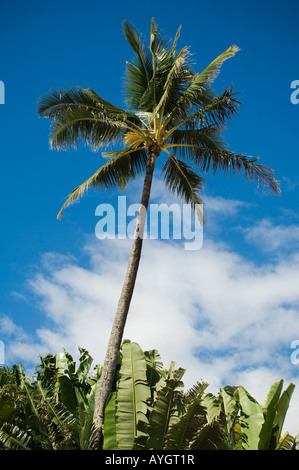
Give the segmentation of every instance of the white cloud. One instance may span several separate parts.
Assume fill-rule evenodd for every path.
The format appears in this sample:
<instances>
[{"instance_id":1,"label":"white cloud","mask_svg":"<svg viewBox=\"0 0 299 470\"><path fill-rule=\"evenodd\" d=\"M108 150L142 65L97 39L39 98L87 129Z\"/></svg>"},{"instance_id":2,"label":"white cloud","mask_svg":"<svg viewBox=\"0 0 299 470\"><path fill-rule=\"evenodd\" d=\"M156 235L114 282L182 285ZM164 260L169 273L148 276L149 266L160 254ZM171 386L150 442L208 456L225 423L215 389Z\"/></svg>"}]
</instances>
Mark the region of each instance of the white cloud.
<instances>
[{"instance_id":1,"label":"white cloud","mask_svg":"<svg viewBox=\"0 0 299 470\"><path fill-rule=\"evenodd\" d=\"M218 216L222 214L222 215L226 217L235 215L241 210L245 208L250 208L254 204L243 201L234 199L230 199L224 198L220 196L204 196L204 200L208 211L214 213Z\"/></svg>"},{"instance_id":2,"label":"white cloud","mask_svg":"<svg viewBox=\"0 0 299 470\"><path fill-rule=\"evenodd\" d=\"M0 328L1 334L6 336L7 337L13 337L15 341L16 340L24 341L29 340L29 338L27 334L26 334L21 326L17 326L7 315L0 315Z\"/></svg>"},{"instance_id":3,"label":"white cloud","mask_svg":"<svg viewBox=\"0 0 299 470\"><path fill-rule=\"evenodd\" d=\"M299 180L298 176L294 176L290 178L290 177L283 176L282 179L283 183L285 183L286 189L288 189L290 191L295 191L299 185Z\"/></svg>"},{"instance_id":4,"label":"white cloud","mask_svg":"<svg viewBox=\"0 0 299 470\"><path fill-rule=\"evenodd\" d=\"M268 252L275 252L275 250L282 249L287 250L297 248L299 247L299 225L293 224L288 225L280 224L274 224L270 219L263 219L254 226L244 230L247 241L255 244L262 249Z\"/></svg>"}]
</instances>

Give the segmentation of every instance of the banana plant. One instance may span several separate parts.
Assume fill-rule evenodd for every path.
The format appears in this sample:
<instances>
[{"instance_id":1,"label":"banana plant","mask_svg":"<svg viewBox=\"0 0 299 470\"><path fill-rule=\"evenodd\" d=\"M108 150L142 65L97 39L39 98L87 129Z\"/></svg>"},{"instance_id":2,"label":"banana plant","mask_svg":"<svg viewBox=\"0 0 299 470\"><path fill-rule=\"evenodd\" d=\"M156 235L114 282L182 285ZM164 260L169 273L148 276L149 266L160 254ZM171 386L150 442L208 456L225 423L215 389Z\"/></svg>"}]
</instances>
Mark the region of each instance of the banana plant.
<instances>
[{"instance_id":1,"label":"banana plant","mask_svg":"<svg viewBox=\"0 0 299 470\"><path fill-rule=\"evenodd\" d=\"M104 450L126 449L173 450L233 449L238 450L299 450L299 433L295 438L288 433L282 434L283 425L294 389L292 382L283 392L283 379L272 385L263 404L258 403L243 386L234 387L228 386L221 388L218 397L206 392L207 382L197 383L187 394L183 390L183 381L184 369L177 369L172 361L168 370L163 368L160 356L156 350L143 353L139 345L126 340L122 345L119 374L116 378L116 388L110 396L106 409L104 420Z\"/></svg>"},{"instance_id":2,"label":"banana plant","mask_svg":"<svg viewBox=\"0 0 299 470\"><path fill-rule=\"evenodd\" d=\"M177 369L173 361L168 368L164 368L161 358L157 350L145 351L136 343L125 340L122 344L113 388L105 409L103 450L255 450L299 450L299 431L295 438L287 432L283 433L284 421L294 389L294 384L290 383L283 391L284 381L280 380L272 385L263 404L259 404L243 386L224 386L217 396L207 392L208 383L199 382L185 393L183 380L185 369ZM96 434L93 423L95 400L101 367L97 366L90 372L92 359L88 352L81 349L78 368L71 355L65 351L54 356L49 354L42 358L35 378L28 380L21 366L15 366L10 370L0 368L0 449L39 450L84 450L92 448Z\"/></svg>"},{"instance_id":3,"label":"banana plant","mask_svg":"<svg viewBox=\"0 0 299 470\"><path fill-rule=\"evenodd\" d=\"M220 448L225 437L223 427L218 418L221 411L221 404L217 398L205 392L208 383L199 383L188 392L184 393L182 380L185 370L181 368L177 369L172 361L168 370L163 367L160 356L156 350L143 352L138 344L125 340L122 344L119 372L116 378L116 388L110 395L105 410L103 433L104 438L103 445L103 450L145 450L150 449L154 450Z\"/></svg>"},{"instance_id":4,"label":"banana plant","mask_svg":"<svg viewBox=\"0 0 299 470\"><path fill-rule=\"evenodd\" d=\"M46 389L51 389L56 399L62 402L70 412L75 412L78 407L83 407L88 401L87 397L92 387L97 381L101 372L101 368L96 367L91 378L89 378L89 374L93 359L89 353L84 348L79 348L80 355L78 368L76 370L76 363L71 355L65 350L55 355L48 354L44 358L40 357L41 364L36 368L37 378Z\"/></svg>"},{"instance_id":5,"label":"banana plant","mask_svg":"<svg viewBox=\"0 0 299 470\"><path fill-rule=\"evenodd\" d=\"M151 395L151 390L147 380L147 367L144 353L138 344L125 340L122 344L120 366L118 372L116 390L111 393L108 400L105 411L105 417L103 431L104 439L103 450L129 450L133 448L135 439L139 435L141 423L147 420L146 415L148 407L147 403L150 399Z\"/></svg>"},{"instance_id":6,"label":"banana plant","mask_svg":"<svg viewBox=\"0 0 299 470\"><path fill-rule=\"evenodd\" d=\"M298 441L287 432L282 436L282 431L285 418L295 386L291 382L283 392L284 380L280 380L272 385L263 404L259 404L249 393L243 386L233 387L228 386L221 389L220 394L225 417L227 432L230 442L231 448L249 450L266 450L295 449Z\"/></svg>"},{"instance_id":7,"label":"banana plant","mask_svg":"<svg viewBox=\"0 0 299 470\"><path fill-rule=\"evenodd\" d=\"M0 368L0 426L6 422L11 419L16 418L17 414L17 406L19 398L18 389L16 382L15 377L14 369L10 369L4 366Z\"/></svg>"},{"instance_id":8,"label":"banana plant","mask_svg":"<svg viewBox=\"0 0 299 470\"><path fill-rule=\"evenodd\" d=\"M75 449L79 434L79 428L76 416L72 415L63 405L61 402L56 402L53 396L48 394L39 381L30 382L23 372L21 366L19 366L19 377L21 377L21 381L19 385L19 393L22 397L21 404L19 408L19 419L7 421L1 426L0 433L0 444L3 449L32 450L64 450Z\"/></svg>"},{"instance_id":9,"label":"banana plant","mask_svg":"<svg viewBox=\"0 0 299 470\"><path fill-rule=\"evenodd\" d=\"M40 363L36 370L36 377L30 381L26 376L21 366L14 366L15 378L15 383L8 385L17 387L17 397L16 404L13 408L12 392L3 394L3 387L0 388L0 404L3 411L0 415L2 425L0 429L0 448L28 450L42 449L63 450L87 449L93 437L93 419L96 389L101 369L97 367L89 376L89 371L92 359L86 350L80 349L79 365L77 369L71 355L65 351L54 356L49 354L45 357L40 359Z\"/></svg>"},{"instance_id":10,"label":"banana plant","mask_svg":"<svg viewBox=\"0 0 299 470\"><path fill-rule=\"evenodd\" d=\"M66 350L53 356L49 354L44 358L41 358L41 364L37 372L37 380L49 391L54 395L56 402L60 402L71 414L76 416L80 430L79 435L79 441L78 445L81 450L88 449L93 437L93 418L95 403L95 398L98 382L102 368L96 365L91 373L91 367L93 359L86 349L80 348L79 364L77 368L72 356Z\"/></svg>"}]
</instances>

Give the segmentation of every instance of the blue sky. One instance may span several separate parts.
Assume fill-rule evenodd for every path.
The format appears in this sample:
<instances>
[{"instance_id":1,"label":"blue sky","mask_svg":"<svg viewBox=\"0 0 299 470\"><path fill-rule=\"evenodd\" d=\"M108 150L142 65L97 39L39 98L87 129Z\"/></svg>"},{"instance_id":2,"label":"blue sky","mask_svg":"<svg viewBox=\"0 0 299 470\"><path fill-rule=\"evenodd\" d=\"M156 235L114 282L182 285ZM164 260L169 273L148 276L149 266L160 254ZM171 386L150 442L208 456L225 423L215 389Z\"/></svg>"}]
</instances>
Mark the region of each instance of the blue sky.
<instances>
[{"instance_id":1,"label":"blue sky","mask_svg":"<svg viewBox=\"0 0 299 470\"><path fill-rule=\"evenodd\" d=\"M299 8L297 1L212 1L163 1L141 2L55 1L2 2L0 20L1 58L0 79L5 83L5 104L0 106L1 184L1 205L0 339L5 342L7 363L37 363L37 355L49 350L55 354L63 346L75 351L78 345L91 350L97 361L101 363L128 256L129 244L110 241L101 242L95 238L95 209L99 203L116 201L117 194L91 192L81 202L67 209L61 221L57 221L56 216L68 193L93 173L103 162L101 156L80 145L77 151L58 152L48 149L49 122L38 118L36 113L37 99L52 88L91 87L106 100L123 107L122 79L126 60L132 60L132 52L122 33L122 20L127 19L148 37L152 16L166 35L173 37L181 24L180 46L188 45L194 54L198 72L231 45L236 43L241 49L235 57L225 62L214 85L218 93L233 83L235 91L241 92L239 115L224 132L230 150L260 157L262 162L274 169L283 189L280 197L260 193L254 184L245 183L242 176L228 177L207 175L203 199L207 201L208 221L204 231L204 247L193 257L171 243L157 241L146 244L128 334L145 348L158 348L164 357L190 369L187 379L191 384L202 378L218 386L224 381L234 384L241 381L254 394L263 393L280 377L297 382L298 366L291 363L291 342L299 338L299 275L298 146L299 106L291 103L291 82L299 78L297 54ZM153 190L153 200L163 202L167 198L157 172ZM137 181L127 192L130 202L137 202L141 184ZM161 321L160 309L174 311L174 316ZM147 293L145 279L150 283L154 296ZM155 328L144 327L150 315ZM298 394L294 406L299 410Z\"/></svg>"}]
</instances>

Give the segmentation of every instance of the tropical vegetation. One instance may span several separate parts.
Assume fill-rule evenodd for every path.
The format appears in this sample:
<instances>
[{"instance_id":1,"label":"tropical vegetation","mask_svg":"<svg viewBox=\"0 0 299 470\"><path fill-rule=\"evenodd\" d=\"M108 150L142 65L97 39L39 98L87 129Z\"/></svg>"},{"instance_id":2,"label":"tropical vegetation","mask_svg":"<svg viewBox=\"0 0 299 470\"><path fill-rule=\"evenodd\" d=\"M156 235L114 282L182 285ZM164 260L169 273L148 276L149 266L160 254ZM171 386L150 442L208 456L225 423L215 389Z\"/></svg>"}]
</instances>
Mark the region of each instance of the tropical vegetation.
<instances>
[{"instance_id":1,"label":"tropical vegetation","mask_svg":"<svg viewBox=\"0 0 299 470\"><path fill-rule=\"evenodd\" d=\"M259 404L243 386L223 386L217 396L207 391L208 384L202 381L197 383L189 390L185 391L183 381L184 369L175 367L174 361L166 369L157 350L143 351L137 343L123 340L113 388L106 405L104 416L102 450L188 450L299 450L299 436L293 436L286 432L282 433L285 418L294 389L292 382L283 390L283 380L279 380L271 386L263 404ZM93 441L96 437L93 419L96 391L103 368L98 365L91 370L93 360L88 351L81 348L78 367L70 354L64 351L55 355L48 354L40 359L33 377L27 377L21 365L0 368L0 450L87 450L93 448Z\"/></svg>"}]
</instances>

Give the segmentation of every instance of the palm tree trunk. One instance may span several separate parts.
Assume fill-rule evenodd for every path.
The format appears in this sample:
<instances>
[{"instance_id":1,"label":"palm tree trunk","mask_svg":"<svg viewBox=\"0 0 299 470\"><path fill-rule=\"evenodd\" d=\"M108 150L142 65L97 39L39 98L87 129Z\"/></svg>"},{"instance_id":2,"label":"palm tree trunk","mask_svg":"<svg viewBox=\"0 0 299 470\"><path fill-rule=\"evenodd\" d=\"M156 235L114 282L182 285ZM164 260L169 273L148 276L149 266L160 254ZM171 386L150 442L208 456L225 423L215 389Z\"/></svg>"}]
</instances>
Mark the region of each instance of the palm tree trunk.
<instances>
[{"instance_id":1,"label":"palm tree trunk","mask_svg":"<svg viewBox=\"0 0 299 470\"><path fill-rule=\"evenodd\" d=\"M126 275L120 297L110 336L101 376L98 385L96 397L93 422L95 430L95 434L92 440L91 449L96 450L101 448L102 444L102 428L104 417L105 404L112 389L119 354L128 312L133 294L136 279L141 255L143 240L144 227L150 196L152 181L156 161L158 154L149 148L149 155L143 187L140 207L137 217L133 243L130 256Z\"/></svg>"}]
</instances>

